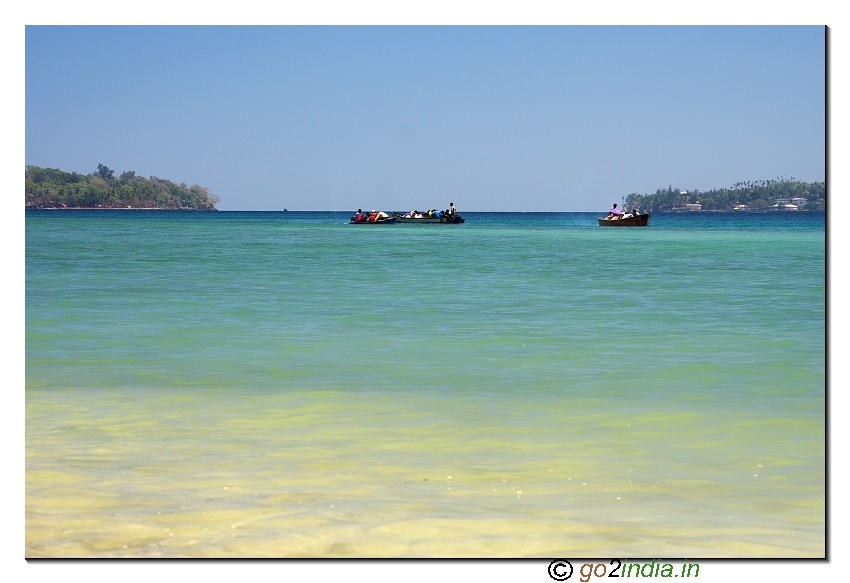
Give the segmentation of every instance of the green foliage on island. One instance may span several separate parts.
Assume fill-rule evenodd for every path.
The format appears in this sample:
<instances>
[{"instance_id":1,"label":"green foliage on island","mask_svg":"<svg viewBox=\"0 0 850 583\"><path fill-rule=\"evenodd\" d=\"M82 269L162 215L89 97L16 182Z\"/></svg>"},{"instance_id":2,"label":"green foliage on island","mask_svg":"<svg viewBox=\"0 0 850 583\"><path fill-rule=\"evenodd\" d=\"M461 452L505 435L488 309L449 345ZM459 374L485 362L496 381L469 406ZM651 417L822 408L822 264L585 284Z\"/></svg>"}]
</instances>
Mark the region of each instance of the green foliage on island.
<instances>
[{"instance_id":1,"label":"green foliage on island","mask_svg":"<svg viewBox=\"0 0 850 583\"><path fill-rule=\"evenodd\" d=\"M631 193L625 199L625 204L632 208L638 207L648 212L660 212L682 210L690 210L686 205L700 205L701 210L785 210L787 204L792 204L802 210L825 210L826 198L825 182L814 182L810 183L791 178L778 178L773 180L739 182L730 187L701 192L696 189L686 191L670 186L666 189L659 189L653 194L645 194Z\"/></svg>"},{"instance_id":2,"label":"green foliage on island","mask_svg":"<svg viewBox=\"0 0 850 583\"><path fill-rule=\"evenodd\" d=\"M49 208L143 208L174 210L195 210L214 211L219 198L211 194L207 188L197 185L188 186L184 183L179 184L152 176L148 179L136 175L134 171L128 171L115 178L114 171L99 163L97 171L87 175L30 165L26 166L25 179L26 209Z\"/></svg>"}]
</instances>

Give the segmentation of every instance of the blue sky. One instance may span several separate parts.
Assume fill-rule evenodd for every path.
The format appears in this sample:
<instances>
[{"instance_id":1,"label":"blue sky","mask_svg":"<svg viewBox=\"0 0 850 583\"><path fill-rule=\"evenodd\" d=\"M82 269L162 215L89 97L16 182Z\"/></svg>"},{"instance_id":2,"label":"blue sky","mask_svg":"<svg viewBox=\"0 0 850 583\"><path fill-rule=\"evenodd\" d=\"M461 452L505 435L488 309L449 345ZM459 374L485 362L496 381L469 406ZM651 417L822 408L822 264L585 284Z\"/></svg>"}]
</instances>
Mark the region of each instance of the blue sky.
<instances>
[{"instance_id":1,"label":"blue sky","mask_svg":"<svg viewBox=\"0 0 850 583\"><path fill-rule=\"evenodd\" d=\"M809 181L825 179L825 33L821 26L635 27L602 26L506 27L118 27L27 26L26 31L26 163L89 174L102 162L119 173L126 170L208 187L221 198L221 210L320 210L445 208L451 200L463 211L601 211L631 192L647 193L666 186L705 190L741 181L789 176Z\"/></svg>"}]
</instances>

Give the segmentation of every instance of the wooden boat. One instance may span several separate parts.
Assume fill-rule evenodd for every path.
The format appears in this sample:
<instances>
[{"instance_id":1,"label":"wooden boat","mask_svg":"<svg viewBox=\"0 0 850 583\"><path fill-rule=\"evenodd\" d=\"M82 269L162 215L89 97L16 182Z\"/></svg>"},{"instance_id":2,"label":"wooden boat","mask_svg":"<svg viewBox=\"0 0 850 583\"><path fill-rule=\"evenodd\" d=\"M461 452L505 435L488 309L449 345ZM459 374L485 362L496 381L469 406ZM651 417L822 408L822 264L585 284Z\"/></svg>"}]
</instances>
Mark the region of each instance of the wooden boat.
<instances>
[{"instance_id":1,"label":"wooden boat","mask_svg":"<svg viewBox=\"0 0 850 583\"><path fill-rule=\"evenodd\" d=\"M598 218L598 222L599 226L615 226L619 227L640 226L648 226L649 220L651 215L647 214L643 214L641 215L637 215L627 218L614 219L602 218Z\"/></svg>"},{"instance_id":2,"label":"wooden boat","mask_svg":"<svg viewBox=\"0 0 850 583\"><path fill-rule=\"evenodd\" d=\"M413 218L405 216L403 213L393 212L394 218L400 223L413 223L417 224L434 223L439 223L460 224L465 222L465 220L461 215L457 214L450 216L444 216L428 218Z\"/></svg>"},{"instance_id":3,"label":"wooden boat","mask_svg":"<svg viewBox=\"0 0 850 583\"><path fill-rule=\"evenodd\" d=\"M387 224L392 224L396 222L396 217L392 217L382 218L375 221L371 221L365 220L360 222L356 222L354 216L351 216L349 224L366 225Z\"/></svg>"}]
</instances>

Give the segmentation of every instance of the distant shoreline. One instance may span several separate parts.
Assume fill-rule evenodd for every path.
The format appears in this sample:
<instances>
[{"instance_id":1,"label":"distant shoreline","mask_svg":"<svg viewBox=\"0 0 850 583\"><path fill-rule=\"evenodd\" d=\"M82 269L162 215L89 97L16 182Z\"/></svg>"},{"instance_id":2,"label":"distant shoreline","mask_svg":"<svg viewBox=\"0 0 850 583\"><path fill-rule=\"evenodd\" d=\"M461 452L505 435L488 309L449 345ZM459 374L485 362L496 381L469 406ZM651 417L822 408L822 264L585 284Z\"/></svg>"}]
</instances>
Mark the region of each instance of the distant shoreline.
<instances>
[{"instance_id":1,"label":"distant shoreline","mask_svg":"<svg viewBox=\"0 0 850 583\"><path fill-rule=\"evenodd\" d=\"M31 165L25 167L25 209L68 210L214 210L219 199L206 188L196 184L189 186L185 183L178 183L152 176L148 178L136 175L135 171L128 171L115 178L114 171L99 163L96 171L87 175Z\"/></svg>"},{"instance_id":2,"label":"distant shoreline","mask_svg":"<svg viewBox=\"0 0 850 583\"><path fill-rule=\"evenodd\" d=\"M96 211L170 211L193 212L219 212L219 209L172 208L152 207L25 207L26 211L79 211L77 210Z\"/></svg>"},{"instance_id":3,"label":"distant shoreline","mask_svg":"<svg viewBox=\"0 0 850 583\"><path fill-rule=\"evenodd\" d=\"M670 210L656 211L652 214L677 214L700 213L717 213L740 214L744 213L749 214L762 214L785 213L796 213L801 212L808 213L812 212L817 213L825 213L825 209L801 209L789 210L785 209L781 210L773 209L703 209L699 210L681 209L672 209Z\"/></svg>"}]
</instances>

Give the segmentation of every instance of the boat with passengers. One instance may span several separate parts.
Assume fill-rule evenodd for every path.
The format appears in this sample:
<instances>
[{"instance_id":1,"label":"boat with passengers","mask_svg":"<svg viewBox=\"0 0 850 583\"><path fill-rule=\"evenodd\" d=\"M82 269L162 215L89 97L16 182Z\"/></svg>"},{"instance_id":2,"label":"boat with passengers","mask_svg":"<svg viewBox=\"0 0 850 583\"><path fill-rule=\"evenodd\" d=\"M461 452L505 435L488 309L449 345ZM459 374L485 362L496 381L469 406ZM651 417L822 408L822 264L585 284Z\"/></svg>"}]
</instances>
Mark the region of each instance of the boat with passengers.
<instances>
[{"instance_id":1,"label":"boat with passengers","mask_svg":"<svg viewBox=\"0 0 850 583\"><path fill-rule=\"evenodd\" d=\"M386 213L382 211L376 211L374 210L370 213L365 213L360 209L358 209L357 213L351 217L349 224L375 225L378 224L392 224L396 222L396 217L391 217Z\"/></svg>"},{"instance_id":2,"label":"boat with passengers","mask_svg":"<svg viewBox=\"0 0 850 583\"><path fill-rule=\"evenodd\" d=\"M621 227L638 226L648 226L649 220L651 215L647 214L642 214L638 215L630 215L598 218L598 222L599 226L617 226Z\"/></svg>"},{"instance_id":3,"label":"boat with passengers","mask_svg":"<svg viewBox=\"0 0 850 583\"><path fill-rule=\"evenodd\" d=\"M432 210L421 212L413 210L407 213L395 212L392 213L399 223L422 224L440 223L445 224L460 224L466 221L460 214L456 213L452 214L445 211L438 211L432 208Z\"/></svg>"}]
</instances>

